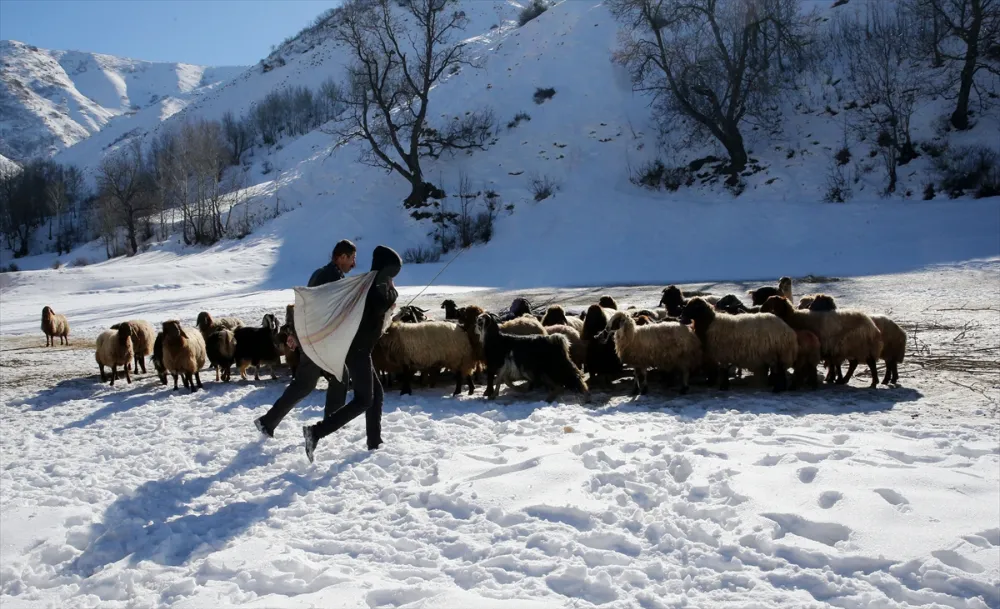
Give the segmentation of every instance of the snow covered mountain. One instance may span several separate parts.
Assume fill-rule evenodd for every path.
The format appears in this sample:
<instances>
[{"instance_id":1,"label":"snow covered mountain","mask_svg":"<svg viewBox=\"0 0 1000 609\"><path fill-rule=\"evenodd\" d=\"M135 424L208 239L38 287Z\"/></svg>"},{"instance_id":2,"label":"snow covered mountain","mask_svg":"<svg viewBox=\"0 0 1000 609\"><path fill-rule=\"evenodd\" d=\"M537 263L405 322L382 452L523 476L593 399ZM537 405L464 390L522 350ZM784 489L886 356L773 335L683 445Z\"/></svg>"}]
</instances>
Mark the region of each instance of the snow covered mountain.
<instances>
[{"instance_id":1,"label":"snow covered mountain","mask_svg":"<svg viewBox=\"0 0 1000 609\"><path fill-rule=\"evenodd\" d=\"M78 51L47 50L13 40L0 40L0 154L18 161L34 157L46 157L84 140L104 128L114 119L124 123L139 112L151 109L162 120L186 105L205 91L231 78L246 68L239 66L209 67L180 63L159 63Z\"/></svg>"}]
</instances>

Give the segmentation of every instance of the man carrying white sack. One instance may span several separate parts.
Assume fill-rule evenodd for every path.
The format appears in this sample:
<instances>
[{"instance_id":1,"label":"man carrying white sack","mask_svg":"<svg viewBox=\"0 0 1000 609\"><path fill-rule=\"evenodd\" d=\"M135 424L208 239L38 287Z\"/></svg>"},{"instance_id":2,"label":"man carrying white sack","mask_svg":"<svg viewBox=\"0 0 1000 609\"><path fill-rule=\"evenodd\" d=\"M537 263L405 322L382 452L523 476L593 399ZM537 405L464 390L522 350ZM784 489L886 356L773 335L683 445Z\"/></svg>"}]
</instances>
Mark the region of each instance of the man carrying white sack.
<instances>
[{"instance_id":1,"label":"man carrying white sack","mask_svg":"<svg viewBox=\"0 0 1000 609\"><path fill-rule=\"evenodd\" d=\"M266 413L254 421L258 431L272 438L276 429L282 420L292 408L314 390L321 376L326 377L328 384L324 415L328 417L345 405L347 389L346 381L340 382L334 376L324 372L306 356L302 356L295 376L282 395ZM333 249L330 263L316 270L310 278L307 285L313 287L324 285L342 280L356 265L356 246L349 240L345 239L338 242ZM291 332L288 340L289 348L299 349L294 318L291 322Z\"/></svg>"},{"instance_id":2,"label":"man carrying white sack","mask_svg":"<svg viewBox=\"0 0 1000 609\"><path fill-rule=\"evenodd\" d=\"M313 463L313 454L319 440L341 428L362 413L366 415L367 446L371 451L381 446L381 418L383 402L383 390L372 363L371 354L376 343L389 326L398 294L392 280L401 270L402 260L393 249L380 245L373 250L371 271L365 274L326 285L309 288L295 287L295 314L298 339L303 351L315 364L341 381L345 365L352 381L354 394L351 401L316 425L303 426L307 459Z\"/></svg>"}]
</instances>

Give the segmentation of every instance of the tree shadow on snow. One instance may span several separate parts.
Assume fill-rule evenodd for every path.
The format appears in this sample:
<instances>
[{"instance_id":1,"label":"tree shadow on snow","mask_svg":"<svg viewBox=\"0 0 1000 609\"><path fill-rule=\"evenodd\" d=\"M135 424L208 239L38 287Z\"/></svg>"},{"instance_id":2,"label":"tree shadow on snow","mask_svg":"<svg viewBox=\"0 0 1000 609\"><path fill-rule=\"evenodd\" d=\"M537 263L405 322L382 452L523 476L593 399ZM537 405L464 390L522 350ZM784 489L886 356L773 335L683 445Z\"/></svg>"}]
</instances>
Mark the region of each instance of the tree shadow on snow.
<instances>
[{"instance_id":1,"label":"tree shadow on snow","mask_svg":"<svg viewBox=\"0 0 1000 609\"><path fill-rule=\"evenodd\" d=\"M273 463L275 455L261 451L260 443L255 442L242 448L228 465L215 474L191 478L186 476L191 472L183 472L163 480L149 480L131 493L120 497L105 510L100 523L92 525L84 552L64 568L65 574L89 577L102 569L127 557L133 567L146 560L167 566L180 566L199 553L216 551L255 523L266 519L272 510L290 505L296 496L307 494L316 488L328 486L341 468L331 468L321 477L305 476L290 472L283 472L263 482L260 487L264 491L281 488L280 492L238 501L226 501L222 507L212 513L199 513L198 508L191 509L191 503L206 493L212 486ZM369 454L364 451L347 460L345 465L362 460Z\"/></svg>"},{"instance_id":2,"label":"tree shadow on snow","mask_svg":"<svg viewBox=\"0 0 1000 609\"><path fill-rule=\"evenodd\" d=\"M84 399L107 399L118 400L121 396L126 398L149 390L154 382L159 382L151 368L147 374L133 375L131 385L125 381L124 375L119 371L119 376L114 387L109 386L108 381L101 381L98 372L84 376L64 379L20 401L30 405L32 410L41 411L60 406L69 401Z\"/></svg>"}]
</instances>

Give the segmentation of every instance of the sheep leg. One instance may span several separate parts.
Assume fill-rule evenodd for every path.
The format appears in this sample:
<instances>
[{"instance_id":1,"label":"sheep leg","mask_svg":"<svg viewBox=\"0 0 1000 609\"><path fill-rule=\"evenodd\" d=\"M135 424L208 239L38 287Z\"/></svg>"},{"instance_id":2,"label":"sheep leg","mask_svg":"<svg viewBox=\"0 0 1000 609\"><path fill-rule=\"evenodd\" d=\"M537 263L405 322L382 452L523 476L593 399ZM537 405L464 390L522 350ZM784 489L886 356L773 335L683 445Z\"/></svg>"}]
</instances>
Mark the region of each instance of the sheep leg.
<instances>
[{"instance_id":1,"label":"sheep leg","mask_svg":"<svg viewBox=\"0 0 1000 609\"><path fill-rule=\"evenodd\" d=\"M99 366L101 382L107 381L106 376L104 370L104 366L103 364L99 364Z\"/></svg>"},{"instance_id":2,"label":"sheep leg","mask_svg":"<svg viewBox=\"0 0 1000 609\"><path fill-rule=\"evenodd\" d=\"M894 384L898 384L898 362L893 361L892 366L892 377L891 382Z\"/></svg>"},{"instance_id":3,"label":"sheep leg","mask_svg":"<svg viewBox=\"0 0 1000 609\"><path fill-rule=\"evenodd\" d=\"M249 365L247 361L240 361L238 365L240 375L243 380L248 380L247 373L246 375L246 370Z\"/></svg>"},{"instance_id":4,"label":"sheep leg","mask_svg":"<svg viewBox=\"0 0 1000 609\"><path fill-rule=\"evenodd\" d=\"M220 381L220 365L216 365L212 367L215 369L216 375L216 382Z\"/></svg>"},{"instance_id":5,"label":"sheep leg","mask_svg":"<svg viewBox=\"0 0 1000 609\"><path fill-rule=\"evenodd\" d=\"M866 362L867 364L872 378L870 386L871 389L877 388L878 384L878 376L876 364L876 359L873 357L869 357Z\"/></svg>"},{"instance_id":6,"label":"sheep leg","mask_svg":"<svg viewBox=\"0 0 1000 609\"><path fill-rule=\"evenodd\" d=\"M131 384L130 369L131 368L127 363L124 367L124 372L126 380L128 384Z\"/></svg>"},{"instance_id":7,"label":"sheep leg","mask_svg":"<svg viewBox=\"0 0 1000 609\"><path fill-rule=\"evenodd\" d=\"M174 382L174 389L176 392L179 388L178 387L178 376L176 372L174 372L170 374L172 374Z\"/></svg>"},{"instance_id":8,"label":"sheep leg","mask_svg":"<svg viewBox=\"0 0 1000 609\"><path fill-rule=\"evenodd\" d=\"M111 377L110 386L114 387L114 381L116 380L117 374L117 365L112 365L111 368Z\"/></svg>"},{"instance_id":9,"label":"sheep leg","mask_svg":"<svg viewBox=\"0 0 1000 609\"><path fill-rule=\"evenodd\" d=\"M837 379L837 384L847 384L850 379L853 375L858 364L858 360L848 360L849 365L846 374L842 377ZM873 380L877 383L877 376ZM839 362L837 367L839 370Z\"/></svg>"},{"instance_id":10,"label":"sheep leg","mask_svg":"<svg viewBox=\"0 0 1000 609\"><path fill-rule=\"evenodd\" d=\"M257 359L251 363L253 364L254 370L254 378L255 382L260 380L259 375L260 363Z\"/></svg>"},{"instance_id":11,"label":"sheep leg","mask_svg":"<svg viewBox=\"0 0 1000 609\"><path fill-rule=\"evenodd\" d=\"M787 390L786 366L780 361L778 361L774 369L774 385L773 392L778 393Z\"/></svg>"},{"instance_id":12,"label":"sheep leg","mask_svg":"<svg viewBox=\"0 0 1000 609\"><path fill-rule=\"evenodd\" d=\"M486 382L487 386L483 396L492 399L496 399L497 389L494 385L495 378L496 376L496 372L489 369L487 369L486 374Z\"/></svg>"},{"instance_id":13,"label":"sheep leg","mask_svg":"<svg viewBox=\"0 0 1000 609\"><path fill-rule=\"evenodd\" d=\"M195 371L194 375L197 382L198 389L199 388L203 388L202 381L201 383L200 376L200 371Z\"/></svg>"},{"instance_id":14,"label":"sheep leg","mask_svg":"<svg viewBox=\"0 0 1000 609\"><path fill-rule=\"evenodd\" d=\"M882 381L882 385L888 385L891 380L891 370L892 366L890 362L886 361L885 375Z\"/></svg>"},{"instance_id":15,"label":"sheep leg","mask_svg":"<svg viewBox=\"0 0 1000 609\"><path fill-rule=\"evenodd\" d=\"M475 390L475 386L473 376L471 373L466 378L468 386L468 394L473 395Z\"/></svg>"},{"instance_id":16,"label":"sheep leg","mask_svg":"<svg viewBox=\"0 0 1000 609\"><path fill-rule=\"evenodd\" d=\"M401 377L401 390L400 395L412 395L412 373L409 368L405 368L397 375Z\"/></svg>"},{"instance_id":17,"label":"sheep leg","mask_svg":"<svg viewBox=\"0 0 1000 609\"><path fill-rule=\"evenodd\" d=\"M718 370L719 377L720 389L721 390L725 391L730 389L730 382L728 370L730 366L726 365L724 366L720 366Z\"/></svg>"},{"instance_id":18,"label":"sheep leg","mask_svg":"<svg viewBox=\"0 0 1000 609\"><path fill-rule=\"evenodd\" d=\"M682 395L686 395L689 391L690 372L687 368L683 368L680 370L681 378L681 386L678 392Z\"/></svg>"}]
</instances>

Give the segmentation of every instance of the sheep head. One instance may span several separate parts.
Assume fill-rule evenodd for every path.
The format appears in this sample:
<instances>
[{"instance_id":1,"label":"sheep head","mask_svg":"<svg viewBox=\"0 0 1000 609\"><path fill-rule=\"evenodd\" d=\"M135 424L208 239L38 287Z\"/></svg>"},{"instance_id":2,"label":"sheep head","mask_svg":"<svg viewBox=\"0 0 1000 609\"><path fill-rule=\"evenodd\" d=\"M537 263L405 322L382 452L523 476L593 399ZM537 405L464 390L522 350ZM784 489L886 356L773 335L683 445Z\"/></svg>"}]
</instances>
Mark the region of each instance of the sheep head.
<instances>
[{"instance_id":1,"label":"sheep head","mask_svg":"<svg viewBox=\"0 0 1000 609\"><path fill-rule=\"evenodd\" d=\"M700 297L694 297L682 309L679 321L684 325L690 325L693 321L698 328L706 330L714 319L716 314L713 308L707 301Z\"/></svg>"},{"instance_id":2,"label":"sheep head","mask_svg":"<svg viewBox=\"0 0 1000 609\"><path fill-rule=\"evenodd\" d=\"M617 312L612 316L604 330L599 333L594 339L603 344L607 342L611 335L622 329L627 329L630 324L634 327L634 323L631 317L626 312Z\"/></svg>"},{"instance_id":3,"label":"sheep head","mask_svg":"<svg viewBox=\"0 0 1000 609\"><path fill-rule=\"evenodd\" d=\"M814 296L803 296L800 300L797 308L801 310L805 309L809 309L815 298Z\"/></svg>"},{"instance_id":4,"label":"sheep head","mask_svg":"<svg viewBox=\"0 0 1000 609\"><path fill-rule=\"evenodd\" d=\"M783 297L779 296L770 296L761 307L760 312L773 314L780 318L785 319L792 315L793 311L791 303Z\"/></svg>"},{"instance_id":5,"label":"sheep head","mask_svg":"<svg viewBox=\"0 0 1000 609\"><path fill-rule=\"evenodd\" d=\"M202 330L208 330L215 324L211 316L207 311L199 312L196 322L197 327Z\"/></svg>"},{"instance_id":6,"label":"sheep head","mask_svg":"<svg viewBox=\"0 0 1000 609\"><path fill-rule=\"evenodd\" d=\"M564 309L558 305L554 305L547 309L541 321L543 326L562 325L567 325L568 321Z\"/></svg>"},{"instance_id":7,"label":"sheep head","mask_svg":"<svg viewBox=\"0 0 1000 609\"><path fill-rule=\"evenodd\" d=\"M182 328L179 320L170 320L163 322L162 328L165 339L168 338L174 339L187 338L186 334Z\"/></svg>"},{"instance_id":8,"label":"sheep head","mask_svg":"<svg viewBox=\"0 0 1000 609\"><path fill-rule=\"evenodd\" d=\"M42 317L43 321L47 321L51 319L54 314L53 309L49 306L44 306L42 312Z\"/></svg>"},{"instance_id":9,"label":"sheep head","mask_svg":"<svg viewBox=\"0 0 1000 609\"><path fill-rule=\"evenodd\" d=\"M836 310L837 306L833 297L825 294L817 294L808 309L815 312L827 312Z\"/></svg>"},{"instance_id":10,"label":"sheep head","mask_svg":"<svg viewBox=\"0 0 1000 609\"><path fill-rule=\"evenodd\" d=\"M270 313L263 315L261 328L265 328L269 329L271 334L276 337L279 330L279 326L275 315Z\"/></svg>"},{"instance_id":11,"label":"sheep head","mask_svg":"<svg viewBox=\"0 0 1000 609\"><path fill-rule=\"evenodd\" d=\"M670 285L663 290L659 305L665 307L671 315L675 315L684 304L682 291L674 285Z\"/></svg>"},{"instance_id":12,"label":"sheep head","mask_svg":"<svg viewBox=\"0 0 1000 609\"><path fill-rule=\"evenodd\" d=\"M584 321L584 330L582 334L583 338L594 338L607 327L608 320L604 309L599 305L592 305L587 309Z\"/></svg>"},{"instance_id":13,"label":"sheep head","mask_svg":"<svg viewBox=\"0 0 1000 609\"><path fill-rule=\"evenodd\" d=\"M117 330L117 336L120 343L124 345L129 340L134 337L133 330L131 324L125 323L120 323L113 329Z\"/></svg>"},{"instance_id":14,"label":"sheep head","mask_svg":"<svg viewBox=\"0 0 1000 609\"><path fill-rule=\"evenodd\" d=\"M496 337L500 332L499 324L495 316L489 313L483 313L477 317L475 325L475 334L480 343L485 345L488 339Z\"/></svg>"},{"instance_id":15,"label":"sheep head","mask_svg":"<svg viewBox=\"0 0 1000 609\"><path fill-rule=\"evenodd\" d=\"M600 297L598 304L602 307L617 310L618 307L617 303L613 297L609 295L604 295Z\"/></svg>"}]
</instances>

